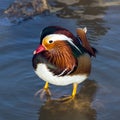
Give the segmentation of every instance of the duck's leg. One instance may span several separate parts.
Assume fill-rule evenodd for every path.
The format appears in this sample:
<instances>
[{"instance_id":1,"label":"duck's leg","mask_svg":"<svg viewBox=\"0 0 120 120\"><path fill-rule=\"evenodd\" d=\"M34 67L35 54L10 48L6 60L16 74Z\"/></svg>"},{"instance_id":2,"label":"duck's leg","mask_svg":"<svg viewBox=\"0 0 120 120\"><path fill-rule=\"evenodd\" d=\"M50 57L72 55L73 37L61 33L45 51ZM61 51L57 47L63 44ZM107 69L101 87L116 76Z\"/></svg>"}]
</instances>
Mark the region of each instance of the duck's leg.
<instances>
[{"instance_id":1,"label":"duck's leg","mask_svg":"<svg viewBox=\"0 0 120 120\"><path fill-rule=\"evenodd\" d=\"M49 84L50 83L46 82L43 89L44 89L47 95L51 96L51 93L49 89Z\"/></svg>"},{"instance_id":2,"label":"duck's leg","mask_svg":"<svg viewBox=\"0 0 120 120\"><path fill-rule=\"evenodd\" d=\"M73 83L73 88L71 96L65 96L57 100L57 101L62 102L67 102L73 100L75 98L77 91L78 83Z\"/></svg>"},{"instance_id":3,"label":"duck's leg","mask_svg":"<svg viewBox=\"0 0 120 120\"><path fill-rule=\"evenodd\" d=\"M43 88L43 89L38 90L35 94L36 97L39 93L40 94L40 98L43 98L46 93L47 96L51 96L51 93L49 89L49 84L50 83L46 82Z\"/></svg>"},{"instance_id":4,"label":"duck's leg","mask_svg":"<svg viewBox=\"0 0 120 120\"><path fill-rule=\"evenodd\" d=\"M71 97L72 95L72 98L75 98L77 91L78 83L73 83L73 89Z\"/></svg>"}]
</instances>

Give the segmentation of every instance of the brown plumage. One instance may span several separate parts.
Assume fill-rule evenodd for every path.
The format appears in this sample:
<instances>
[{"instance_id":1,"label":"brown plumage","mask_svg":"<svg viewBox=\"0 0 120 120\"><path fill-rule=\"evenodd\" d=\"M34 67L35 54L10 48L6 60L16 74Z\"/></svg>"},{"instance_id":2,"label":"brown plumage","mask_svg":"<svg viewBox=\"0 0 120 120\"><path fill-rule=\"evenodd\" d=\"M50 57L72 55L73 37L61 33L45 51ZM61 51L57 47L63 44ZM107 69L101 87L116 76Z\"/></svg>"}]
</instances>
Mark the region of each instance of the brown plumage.
<instances>
[{"instance_id":1,"label":"brown plumage","mask_svg":"<svg viewBox=\"0 0 120 120\"><path fill-rule=\"evenodd\" d=\"M68 46L66 42L62 41L58 41L60 40L54 42L54 49L52 49L48 51L47 50L44 54L47 59L51 64L55 65L55 66L60 69L55 70L57 69L55 69L54 73L56 74L59 70L59 72L66 70L64 74L67 74L69 71L69 73L73 71L76 67L77 65L77 61L75 57L74 57L70 47Z\"/></svg>"},{"instance_id":2,"label":"brown plumage","mask_svg":"<svg viewBox=\"0 0 120 120\"><path fill-rule=\"evenodd\" d=\"M87 51L93 56L95 56L95 52L91 46L90 45L87 39L86 35L87 29L85 28L81 29L83 28L78 28L77 30L76 28L77 35L80 37L83 47L86 48Z\"/></svg>"},{"instance_id":3,"label":"brown plumage","mask_svg":"<svg viewBox=\"0 0 120 120\"><path fill-rule=\"evenodd\" d=\"M84 74L89 75L91 70L91 61L89 56L87 55L83 55L81 56L77 59L78 61L78 65L76 70L72 73L73 75L76 74Z\"/></svg>"}]
</instances>

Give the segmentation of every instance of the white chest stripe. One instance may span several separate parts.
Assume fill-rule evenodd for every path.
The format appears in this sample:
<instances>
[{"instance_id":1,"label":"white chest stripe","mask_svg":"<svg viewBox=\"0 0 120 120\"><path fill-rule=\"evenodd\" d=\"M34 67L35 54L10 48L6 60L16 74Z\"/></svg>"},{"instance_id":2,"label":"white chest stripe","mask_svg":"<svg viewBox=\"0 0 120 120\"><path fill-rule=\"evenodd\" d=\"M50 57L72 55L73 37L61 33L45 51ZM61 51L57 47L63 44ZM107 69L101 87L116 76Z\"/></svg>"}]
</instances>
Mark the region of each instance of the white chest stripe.
<instances>
[{"instance_id":1,"label":"white chest stripe","mask_svg":"<svg viewBox=\"0 0 120 120\"><path fill-rule=\"evenodd\" d=\"M63 72L59 74L58 77L62 76L68 69L66 67L66 69L62 71Z\"/></svg>"}]
</instances>

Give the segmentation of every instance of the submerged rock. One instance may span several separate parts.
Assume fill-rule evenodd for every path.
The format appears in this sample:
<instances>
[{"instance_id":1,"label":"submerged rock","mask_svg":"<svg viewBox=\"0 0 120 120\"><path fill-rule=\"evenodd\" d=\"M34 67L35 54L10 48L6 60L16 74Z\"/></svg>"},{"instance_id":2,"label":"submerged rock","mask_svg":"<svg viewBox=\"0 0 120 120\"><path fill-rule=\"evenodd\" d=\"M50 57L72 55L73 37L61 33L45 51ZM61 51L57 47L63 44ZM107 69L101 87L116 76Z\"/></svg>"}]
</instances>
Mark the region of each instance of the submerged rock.
<instances>
[{"instance_id":1,"label":"submerged rock","mask_svg":"<svg viewBox=\"0 0 120 120\"><path fill-rule=\"evenodd\" d=\"M4 12L4 14L5 14L9 17L24 18L26 18L41 14L42 13L47 10L49 10L49 8L46 0L17 0L11 4Z\"/></svg>"}]
</instances>

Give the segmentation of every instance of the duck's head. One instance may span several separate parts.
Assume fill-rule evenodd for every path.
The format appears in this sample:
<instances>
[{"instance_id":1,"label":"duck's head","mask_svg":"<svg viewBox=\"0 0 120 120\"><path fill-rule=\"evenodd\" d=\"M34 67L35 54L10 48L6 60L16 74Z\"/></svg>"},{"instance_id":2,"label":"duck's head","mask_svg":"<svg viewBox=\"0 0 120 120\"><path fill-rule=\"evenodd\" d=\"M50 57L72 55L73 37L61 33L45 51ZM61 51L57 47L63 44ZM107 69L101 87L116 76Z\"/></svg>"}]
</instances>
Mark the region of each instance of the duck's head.
<instances>
[{"instance_id":1,"label":"duck's head","mask_svg":"<svg viewBox=\"0 0 120 120\"><path fill-rule=\"evenodd\" d=\"M76 39L74 35L68 30L59 26L49 26L45 28L44 28L41 33L40 40L40 44L36 50L35 49L34 54L40 53L41 52L45 50L51 51L58 50L58 47L60 51L60 47L61 49L62 47L61 51L62 50L68 46L69 46L69 45L74 47L77 48L76 44L75 46Z\"/></svg>"}]
</instances>

